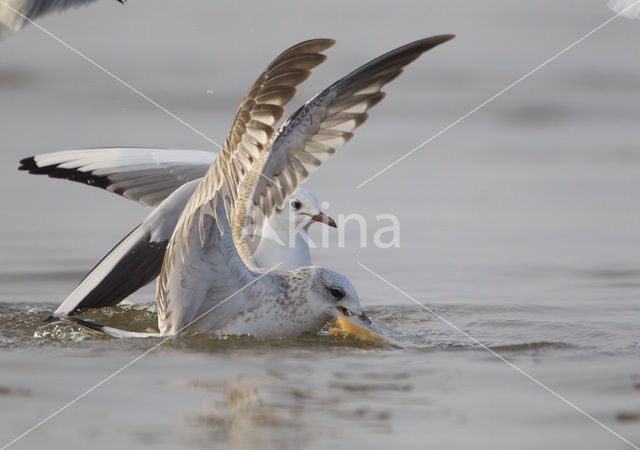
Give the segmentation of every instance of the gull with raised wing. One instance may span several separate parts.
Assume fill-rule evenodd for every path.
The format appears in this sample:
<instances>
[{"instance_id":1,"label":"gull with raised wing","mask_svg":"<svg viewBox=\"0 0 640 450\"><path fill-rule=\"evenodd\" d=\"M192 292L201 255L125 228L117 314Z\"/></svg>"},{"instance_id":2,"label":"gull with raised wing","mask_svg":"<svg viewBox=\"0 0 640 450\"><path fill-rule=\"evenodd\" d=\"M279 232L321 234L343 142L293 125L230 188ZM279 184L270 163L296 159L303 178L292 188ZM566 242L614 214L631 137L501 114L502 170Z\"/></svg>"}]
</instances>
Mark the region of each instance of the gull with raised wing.
<instances>
[{"instance_id":1,"label":"gull with raised wing","mask_svg":"<svg viewBox=\"0 0 640 450\"><path fill-rule=\"evenodd\" d=\"M326 46L328 41L319 40L302 43L286 51L273 61L254 83L240 105L230 132L218 156L188 201L168 245L157 287L157 306L160 335L172 335L183 331L222 334L248 334L256 336L283 336L318 330L333 317L342 316L364 326L371 324L361 306L356 290L346 277L326 268L314 266L303 267L290 271L280 271L278 265L265 269L258 266L251 252L260 239L259 234L251 231L273 214L274 209L283 206L287 196L342 145L353 136L352 131L368 118L367 110L383 99L382 87L400 74L404 67L432 48L455 37L449 34L419 40L400 47L373 60L333 84L305 104L284 123L276 135L272 126L284 115L282 105L293 95L284 83L298 76L290 64L293 55L302 48L314 49Z\"/></svg>"},{"instance_id":2,"label":"gull with raised wing","mask_svg":"<svg viewBox=\"0 0 640 450\"><path fill-rule=\"evenodd\" d=\"M155 209L144 219L144 221L118 243L84 278L48 319L52 320L73 314L83 310L116 305L141 288L154 280L160 272L165 249L182 211L197 185L217 156L215 152L196 150L184 150L149 148L95 148L47 153L23 159L19 168L33 174L45 174L54 178L62 178L101 188ZM283 207L265 222L261 234L266 237L254 251L254 257L260 267L271 267L278 262L285 271L311 264L311 256L306 238L310 225L318 221L336 228L335 222L320 209L316 197L309 191L299 188L290 197Z\"/></svg>"}]
</instances>

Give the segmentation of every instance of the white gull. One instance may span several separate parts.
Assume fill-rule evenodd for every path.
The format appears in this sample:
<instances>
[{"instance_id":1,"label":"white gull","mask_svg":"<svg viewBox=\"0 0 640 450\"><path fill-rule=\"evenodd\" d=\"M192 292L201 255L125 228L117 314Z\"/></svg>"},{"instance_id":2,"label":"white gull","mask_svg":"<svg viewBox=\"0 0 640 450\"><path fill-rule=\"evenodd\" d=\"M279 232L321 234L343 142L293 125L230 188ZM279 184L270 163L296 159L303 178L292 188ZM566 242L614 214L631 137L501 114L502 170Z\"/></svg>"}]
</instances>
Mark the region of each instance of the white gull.
<instances>
[{"instance_id":1,"label":"white gull","mask_svg":"<svg viewBox=\"0 0 640 450\"><path fill-rule=\"evenodd\" d=\"M301 55L326 49L333 41L321 40L307 41L290 48L272 62L248 91L238 110L231 130L220 153L187 203L168 245L157 287L158 323L161 335L171 335L183 331L223 334L250 334L256 336L286 336L317 330L333 317L342 315L365 327L371 323L362 309L356 290L346 277L323 267L309 266L290 271L266 270L258 266L250 251L256 236L245 232L247 225L258 225L271 215L276 207L282 207L287 196L342 145L353 136L352 131L368 118L367 110L383 99L382 87L401 73L403 67L416 59L424 52L450 39L453 35L443 35L420 40L398 48L366 64L330 86L305 104L284 123L276 135L272 127L284 114L283 106L295 93L291 87L309 71ZM251 169L260 166L259 172Z\"/></svg>"},{"instance_id":2,"label":"white gull","mask_svg":"<svg viewBox=\"0 0 640 450\"><path fill-rule=\"evenodd\" d=\"M20 168L34 174L45 174L55 178L63 178L102 188L145 205L155 207L142 223L124 238L89 272L52 315L50 319L60 318L86 309L116 305L156 278L160 271L165 249L181 213L200 180L218 154L210 151L146 148L98 148L94 149L70 150L42 154L23 159ZM320 210L315 195L299 187L281 209L264 223L260 243L253 256L260 267L270 267L280 262L285 271L312 264L306 237L309 226L316 221L335 227L335 222Z\"/></svg>"}]
</instances>

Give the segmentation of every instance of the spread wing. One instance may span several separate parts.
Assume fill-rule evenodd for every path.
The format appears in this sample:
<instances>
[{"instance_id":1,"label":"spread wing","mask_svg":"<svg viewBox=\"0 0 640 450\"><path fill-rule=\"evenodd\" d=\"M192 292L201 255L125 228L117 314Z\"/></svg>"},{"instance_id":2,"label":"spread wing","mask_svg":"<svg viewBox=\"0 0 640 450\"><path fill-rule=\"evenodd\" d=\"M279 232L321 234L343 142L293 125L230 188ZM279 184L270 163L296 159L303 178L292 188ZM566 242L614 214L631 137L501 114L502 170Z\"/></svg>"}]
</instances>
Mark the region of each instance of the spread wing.
<instances>
[{"instance_id":1,"label":"spread wing","mask_svg":"<svg viewBox=\"0 0 640 450\"><path fill-rule=\"evenodd\" d=\"M269 145L274 133L273 127L282 117L285 111L284 106L297 92L296 86L310 76L312 68L323 62L327 57L320 52L334 44L334 40L316 39L303 42L292 47L276 58L258 78L251 87L240 104L229 134L217 158L208 170L203 180L188 203L176 231L185 241L180 243L187 247L191 222L197 218L199 225L200 241L204 240L202 226L203 214L210 214L214 219L222 233L223 228L217 214L216 204L221 200L227 215L230 206L234 207L239 185L259 156ZM228 201L224 195L230 196Z\"/></svg>"},{"instance_id":2,"label":"spread wing","mask_svg":"<svg viewBox=\"0 0 640 450\"><path fill-rule=\"evenodd\" d=\"M196 150L186 150L151 148L96 148L92 149L70 150L42 154L23 159L19 168L33 174L44 174L54 178L62 178L101 188L148 206L155 207L179 187L192 180L202 178L217 156L215 152Z\"/></svg>"},{"instance_id":3,"label":"spread wing","mask_svg":"<svg viewBox=\"0 0 640 450\"><path fill-rule=\"evenodd\" d=\"M421 54L442 43L452 39L455 35L439 35L416 41L393 50L364 65L333 84L305 104L283 124L269 151L261 156L263 163L260 174L249 174L245 180L244 193L250 193L248 202L238 202L247 205L246 210L239 213L233 221L234 239L242 259L250 258L250 248L258 247L256 241L260 239L259 233L248 233L248 238L239 240L236 231L245 226L258 230L262 229L263 217L269 217L276 206L282 207L285 199L289 195L330 157L335 153L336 148L353 138L353 131L369 118L367 111L384 97L382 87L400 74L405 66L418 58Z\"/></svg>"},{"instance_id":4,"label":"spread wing","mask_svg":"<svg viewBox=\"0 0 640 450\"><path fill-rule=\"evenodd\" d=\"M312 68L323 62L327 58L320 52L333 45L334 41L326 39L317 39L303 42L292 47L277 57L257 79L243 99L237 112L230 132L218 156L188 202L179 220L166 251L157 288L158 313L162 331L166 333L174 332L198 312L204 304L211 305L224 300L224 296L235 287L244 285L253 274L244 264L236 252L230 233L224 233L225 228L229 229L229 208L235 208L235 200L240 184L262 152L270 145L274 132L273 127L284 115L284 106L297 92L296 86L310 76ZM217 310L215 317L222 317L226 315ZM238 300L230 303L237 305Z\"/></svg>"}]
</instances>

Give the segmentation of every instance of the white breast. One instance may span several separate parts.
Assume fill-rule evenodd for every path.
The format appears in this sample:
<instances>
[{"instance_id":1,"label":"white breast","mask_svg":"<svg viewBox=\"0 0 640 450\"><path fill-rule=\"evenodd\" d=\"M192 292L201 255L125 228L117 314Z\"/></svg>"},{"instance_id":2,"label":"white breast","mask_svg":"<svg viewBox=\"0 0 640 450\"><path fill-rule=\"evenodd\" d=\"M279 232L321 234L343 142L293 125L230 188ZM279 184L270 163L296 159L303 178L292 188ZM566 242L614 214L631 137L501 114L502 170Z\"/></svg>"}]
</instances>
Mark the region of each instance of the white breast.
<instances>
[{"instance_id":1,"label":"white breast","mask_svg":"<svg viewBox=\"0 0 640 450\"><path fill-rule=\"evenodd\" d=\"M258 337L279 336L294 336L312 330L318 330L326 323L329 317L323 314L319 314L310 308L309 303L301 297L294 300L287 300L273 297L261 299L255 306L249 308L235 316L231 321L215 331L216 335L241 335L246 334Z\"/></svg>"}]
</instances>

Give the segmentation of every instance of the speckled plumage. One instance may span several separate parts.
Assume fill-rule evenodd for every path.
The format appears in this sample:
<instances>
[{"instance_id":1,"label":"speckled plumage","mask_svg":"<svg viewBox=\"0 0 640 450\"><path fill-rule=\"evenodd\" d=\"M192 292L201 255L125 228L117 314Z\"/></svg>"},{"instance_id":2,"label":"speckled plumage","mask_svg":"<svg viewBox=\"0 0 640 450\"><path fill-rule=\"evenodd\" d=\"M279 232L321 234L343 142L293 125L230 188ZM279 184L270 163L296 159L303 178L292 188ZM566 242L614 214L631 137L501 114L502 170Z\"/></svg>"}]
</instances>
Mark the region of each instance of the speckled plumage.
<instances>
[{"instance_id":1,"label":"speckled plumage","mask_svg":"<svg viewBox=\"0 0 640 450\"><path fill-rule=\"evenodd\" d=\"M302 267L291 271L282 271L265 269L249 270L238 255L229 232L229 224L223 213L223 207L219 202L218 210L225 233L220 233L212 217L206 215L203 225L206 235L205 243L201 246L199 240L190 240L192 247L183 255L180 246L174 257L182 259L182 263L173 262L178 269L168 280L170 284L163 286L167 293L158 304L159 327L162 334L174 334L181 331L221 334L251 334L256 336L291 335L317 329L338 313L335 306L341 305L358 315L363 314L355 289L345 277L328 269L315 266ZM345 291L345 298L338 301L330 296L330 290L337 287ZM193 223L192 233L198 233L197 225Z\"/></svg>"},{"instance_id":2,"label":"speckled plumage","mask_svg":"<svg viewBox=\"0 0 640 450\"><path fill-rule=\"evenodd\" d=\"M270 81L270 74L303 48L321 50L330 46L330 40L308 41L286 51L271 64L245 96L225 145L187 205L169 244L157 290L160 333L171 334L184 330L223 334L250 334L258 336L288 335L317 330L329 318L340 314L359 317L365 326L370 322L364 314L354 287L344 276L320 267L303 267L287 273L258 269L251 255L249 243L243 231L249 222L258 223L261 217L269 217L288 195L343 144L353 136L352 131L368 118L367 110L383 99L382 87L401 73L404 67L426 51L450 39L453 35L443 35L420 40L398 48L368 63L333 84L304 105L281 127L276 137L272 139L271 119L261 123L259 139L247 129L264 88ZM255 157L248 158L248 148L242 148L246 139L257 151ZM296 76L285 78L299 82ZM255 166L260 167L260 174L255 173ZM231 202L223 201L228 193Z\"/></svg>"}]
</instances>

